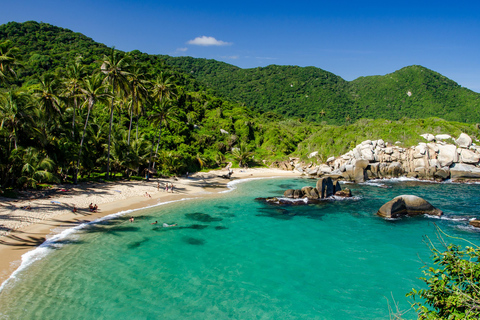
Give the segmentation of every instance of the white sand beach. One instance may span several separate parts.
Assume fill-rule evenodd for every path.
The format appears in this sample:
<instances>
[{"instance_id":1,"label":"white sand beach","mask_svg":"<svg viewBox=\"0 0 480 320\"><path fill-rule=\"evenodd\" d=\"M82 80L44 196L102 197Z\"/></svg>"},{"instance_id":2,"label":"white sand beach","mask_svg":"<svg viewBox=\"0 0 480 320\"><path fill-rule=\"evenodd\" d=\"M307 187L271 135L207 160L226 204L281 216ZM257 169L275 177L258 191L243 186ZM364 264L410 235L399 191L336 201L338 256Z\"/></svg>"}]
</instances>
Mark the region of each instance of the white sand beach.
<instances>
[{"instance_id":1,"label":"white sand beach","mask_svg":"<svg viewBox=\"0 0 480 320\"><path fill-rule=\"evenodd\" d=\"M277 169L259 168L251 169L235 169L231 180L219 177L226 174L226 170L218 170L205 173L196 173L187 178L153 179L149 182L143 181L126 181L99 183L86 183L77 185L57 186L55 192L50 196L36 199L14 200L0 197L0 283L7 279L14 270L21 265L21 256L44 242L47 238L64 230L85 222L93 221L107 215L131 209L137 209L165 202L187 198L200 198L217 195L220 191L226 191L228 182L240 179L270 177L298 177L301 173ZM165 192L165 184L173 184L174 188L173 192ZM90 204L98 206L98 212L92 212L88 209ZM77 209L74 213L73 207Z\"/></svg>"}]
</instances>

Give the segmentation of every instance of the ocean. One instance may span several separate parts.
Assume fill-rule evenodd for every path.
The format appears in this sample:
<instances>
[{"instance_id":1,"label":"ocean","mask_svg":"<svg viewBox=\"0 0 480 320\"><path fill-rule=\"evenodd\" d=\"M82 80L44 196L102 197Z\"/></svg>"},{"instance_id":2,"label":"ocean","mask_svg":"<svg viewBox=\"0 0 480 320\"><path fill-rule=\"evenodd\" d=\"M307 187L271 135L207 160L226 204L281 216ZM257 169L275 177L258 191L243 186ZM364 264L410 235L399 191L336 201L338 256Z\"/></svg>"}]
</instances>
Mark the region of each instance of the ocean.
<instances>
[{"instance_id":1,"label":"ocean","mask_svg":"<svg viewBox=\"0 0 480 320\"><path fill-rule=\"evenodd\" d=\"M467 224L469 218L480 217L480 184L433 183L407 180L374 181L363 184L342 184L352 190L354 198L311 205L273 206L255 198L281 196L286 189L315 185L316 180L275 178L245 181L230 186L235 190L208 198L175 202L117 215L65 232L35 251L26 259L29 265L16 272L13 278L3 285L0 295L0 319L387 319L400 311L405 319L416 319L416 314L410 307L411 301L404 296L413 288L423 288L421 267L429 262L430 252L424 240L428 239L440 246L437 227L449 235L468 240L480 246L480 232ZM441 218L422 216L386 221L376 215L377 210L386 202L403 193L421 196L446 214ZM446 238L447 242L463 244L462 240ZM163 222L178 226L165 228ZM130 216L136 217L132 224L129 220Z\"/></svg>"}]
</instances>

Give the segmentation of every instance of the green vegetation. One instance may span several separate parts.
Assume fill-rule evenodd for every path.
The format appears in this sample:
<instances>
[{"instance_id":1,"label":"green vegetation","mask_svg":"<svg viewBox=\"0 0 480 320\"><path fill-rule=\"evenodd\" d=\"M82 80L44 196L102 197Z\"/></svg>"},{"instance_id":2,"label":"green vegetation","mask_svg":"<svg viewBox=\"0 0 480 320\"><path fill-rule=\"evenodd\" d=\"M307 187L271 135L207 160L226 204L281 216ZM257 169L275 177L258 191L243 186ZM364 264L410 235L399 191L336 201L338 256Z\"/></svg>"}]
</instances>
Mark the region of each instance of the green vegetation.
<instances>
[{"instance_id":1,"label":"green vegetation","mask_svg":"<svg viewBox=\"0 0 480 320\"><path fill-rule=\"evenodd\" d=\"M427 142L419 135L427 133L436 134L444 133L449 134L453 137L457 137L463 132L469 135L473 138L478 138L480 133L476 125L456 122L451 122L438 118L414 119L403 118L397 121L381 119L361 119L352 124L348 124L341 126L325 125L321 126L311 135L300 143L295 153L297 156L305 158L310 153L314 151L318 151L320 160L324 161L331 156L338 156L347 152L363 141L368 140L376 140L381 138L386 142L393 144L400 142L403 147L409 147L418 144L418 142Z\"/></svg>"},{"instance_id":2,"label":"green vegetation","mask_svg":"<svg viewBox=\"0 0 480 320\"><path fill-rule=\"evenodd\" d=\"M304 158L313 151L320 151L319 160L346 152L365 139L383 139L393 143L398 140L409 146L421 140L419 133L448 133L455 136L464 131L476 138L478 127L463 123L466 113L472 122L478 114L469 109L479 95L462 88L442 76L420 67L408 67L388 76L360 78L349 83L331 73L312 67L273 66L245 70L214 60L147 55L137 50L126 53L106 47L81 34L47 24L30 21L23 23L11 22L0 27L0 185L4 188L35 187L44 183L85 181L106 173L102 178L145 176L148 171L154 175L169 175L221 167L232 161L234 166L261 165L276 160L284 160L290 155ZM459 122L450 122L437 118L409 119L436 113L439 98L457 106L442 105L443 111L452 118L458 117ZM402 95L410 109L384 109L383 101L396 101L398 95ZM375 105L378 110L374 112L363 104ZM376 120L358 119L367 114ZM357 94L367 87L369 94ZM423 91L419 90L420 84L425 84Z\"/></svg>"},{"instance_id":3,"label":"green vegetation","mask_svg":"<svg viewBox=\"0 0 480 320\"><path fill-rule=\"evenodd\" d=\"M242 69L218 61L185 57L177 57L161 56L165 63L172 65L189 74L216 91L222 96L235 101L241 101L259 112L272 111L290 117L304 118L310 121L340 125L363 118L398 120L406 116L410 118L440 117L450 121L471 123L480 121L480 95L429 69L419 66L409 66L387 75L362 77L350 82L324 70L313 67L281 66L273 65L262 68Z\"/></svg>"},{"instance_id":4,"label":"green vegetation","mask_svg":"<svg viewBox=\"0 0 480 320\"><path fill-rule=\"evenodd\" d=\"M414 289L406 296L411 296L414 300L412 305L418 313L420 319L479 319L480 315L480 249L477 245L463 247L459 245L442 243L445 249L441 250L437 249L433 243L427 239L427 243L432 253L432 258L434 266L425 265L423 271L424 277L420 278L426 283L428 289Z\"/></svg>"}]
</instances>

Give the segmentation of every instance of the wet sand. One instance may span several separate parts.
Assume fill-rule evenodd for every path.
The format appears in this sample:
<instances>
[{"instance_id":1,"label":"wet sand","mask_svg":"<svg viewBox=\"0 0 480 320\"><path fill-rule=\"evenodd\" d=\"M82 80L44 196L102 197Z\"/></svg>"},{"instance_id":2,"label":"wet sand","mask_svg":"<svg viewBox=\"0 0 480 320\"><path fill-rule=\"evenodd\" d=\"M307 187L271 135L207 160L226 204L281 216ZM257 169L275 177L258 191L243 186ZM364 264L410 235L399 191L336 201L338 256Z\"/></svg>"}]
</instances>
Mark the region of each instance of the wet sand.
<instances>
[{"instance_id":1,"label":"wet sand","mask_svg":"<svg viewBox=\"0 0 480 320\"><path fill-rule=\"evenodd\" d=\"M276 169L258 168L242 170L235 169L231 180L219 177L226 174L226 170L211 171L207 173L195 173L188 179L184 177L175 179L154 179L149 182L143 181L126 181L102 183L90 183L73 186L60 186L58 192L48 198L24 200L14 200L0 197L0 284L4 281L20 266L22 255L38 246L50 237L64 230L86 222L90 222L105 216L123 211L142 208L161 203L188 198L203 198L216 195L220 192L227 190L227 183L238 179L276 177L299 177L301 173ZM89 203L98 205L99 209L96 213L89 210ZM165 184L173 184L174 192L165 192ZM78 212L72 212L74 205ZM32 209L24 209L28 205Z\"/></svg>"}]
</instances>

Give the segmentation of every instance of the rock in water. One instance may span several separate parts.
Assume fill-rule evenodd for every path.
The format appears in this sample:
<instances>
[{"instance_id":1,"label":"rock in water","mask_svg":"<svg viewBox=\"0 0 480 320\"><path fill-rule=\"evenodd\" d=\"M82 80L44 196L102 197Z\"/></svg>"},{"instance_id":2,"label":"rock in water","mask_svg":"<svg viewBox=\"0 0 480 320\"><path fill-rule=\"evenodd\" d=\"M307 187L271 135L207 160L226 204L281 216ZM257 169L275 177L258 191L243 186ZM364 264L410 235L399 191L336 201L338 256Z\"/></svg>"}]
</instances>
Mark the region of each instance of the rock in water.
<instances>
[{"instance_id":1,"label":"rock in water","mask_svg":"<svg viewBox=\"0 0 480 320\"><path fill-rule=\"evenodd\" d=\"M433 206L428 202L422 198L412 195L402 195L397 197L396 197L382 206L378 211L377 214L382 217L389 218L396 218L407 215L410 216L426 214L440 216L444 213Z\"/></svg>"},{"instance_id":2,"label":"rock in water","mask_svg":"<svg viewBox=\"0 0 480 320\"><path fill-rule=\"evenodd\" d=\"M296 190L292 189L289 189L284 192L284 197L289 198L293 198L294 196L294 191Z\"/></svg>"},{"instance_id":3,"label":"rock in water","mask_svg":"<svg viewBox=\"0 0 480 320\"><path fill-rule=\"evenodd\" d=\"M469 223L469 225L474 226L472 227L480 228L480 220L474 219L475 220L470 220Z\"/></svg>"}]
</instances>

